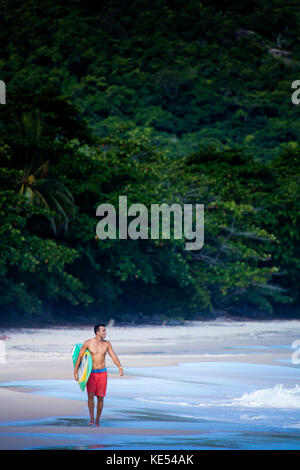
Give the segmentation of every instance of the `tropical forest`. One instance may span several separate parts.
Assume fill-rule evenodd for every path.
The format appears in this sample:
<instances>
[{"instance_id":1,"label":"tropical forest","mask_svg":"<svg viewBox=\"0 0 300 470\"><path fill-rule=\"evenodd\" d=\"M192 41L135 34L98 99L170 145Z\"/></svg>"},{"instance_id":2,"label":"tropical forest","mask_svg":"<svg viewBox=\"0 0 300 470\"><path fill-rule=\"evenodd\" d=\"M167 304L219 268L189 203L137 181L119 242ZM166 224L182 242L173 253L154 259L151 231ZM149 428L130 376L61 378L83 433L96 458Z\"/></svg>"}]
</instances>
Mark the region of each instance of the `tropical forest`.
<instances>
[{"instance_id":1,"label":"tropical forest","mask_svg":"<svg viewBox=\"0 0 300 470\"><path fill-rule=\"evenodd\" d=\"M300 103L291 98L300 86L300 6L298 0L244 0L237 2L226 0L131 0L43 0L1 0L0 35L0 78L4 97L0 105L0 323L17 322L31 324L108 321L113 319L120 323L158 323L177 324L186 320L205 320L218 317L259 319L300 318L300 199ZM186 239L176 237L172 228L169 237L163 236L162 224L159 237L102 238L97 235L97 208L102 204L114 205L118 214L119 196L126 196L129 204L195 206L202 203L204 210L204 243L200 250L186 250Z\"/></svg>"}]
</instances>

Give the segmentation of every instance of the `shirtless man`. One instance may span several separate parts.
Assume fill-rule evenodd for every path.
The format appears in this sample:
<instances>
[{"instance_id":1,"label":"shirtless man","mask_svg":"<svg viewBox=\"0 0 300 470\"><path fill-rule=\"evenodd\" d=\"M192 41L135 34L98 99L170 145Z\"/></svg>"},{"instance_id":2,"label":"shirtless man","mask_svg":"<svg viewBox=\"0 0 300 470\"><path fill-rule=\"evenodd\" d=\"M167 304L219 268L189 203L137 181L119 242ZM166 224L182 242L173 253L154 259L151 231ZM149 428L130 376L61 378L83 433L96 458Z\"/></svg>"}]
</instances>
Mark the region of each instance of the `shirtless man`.
<instances>
[{"instance_id":1,"label":"shirtless man","mask_svg":"<svg viewBox=\"0 0 300 470\"><path fill-rule=\"evenodd\" d=\"M98 400L97 408L96 425L99 425L99 422L103 407L103 399L106 395L107 379L107 370L105 364L105 354L108 352L112 359L119 369L119 375L123 377L123 369L117 356L114 351L110 342L105 340L106 332L106 325L102 324L99 324L94 327L95 337L84 342L75 365L74 372L74 377L77 382L78 380L78 368L81 360L87 348L90 352L92 357L92 370L88 381L86 385L88 397L88 405L90 416L89 426L94 424L94 395L96 395Z\"/></svg>"}]
</instances>

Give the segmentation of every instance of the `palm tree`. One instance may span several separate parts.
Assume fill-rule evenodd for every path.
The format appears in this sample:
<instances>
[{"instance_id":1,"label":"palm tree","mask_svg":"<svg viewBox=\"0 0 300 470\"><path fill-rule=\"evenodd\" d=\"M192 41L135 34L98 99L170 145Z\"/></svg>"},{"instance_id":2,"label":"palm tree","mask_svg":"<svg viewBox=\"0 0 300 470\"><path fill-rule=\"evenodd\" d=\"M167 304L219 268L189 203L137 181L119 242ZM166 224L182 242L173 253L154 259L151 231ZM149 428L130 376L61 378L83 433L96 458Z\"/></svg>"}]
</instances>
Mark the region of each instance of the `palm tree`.
<instances>
[{"instance_id":1,"label":"palm tree","mask_svg":"<svg viewBox=\"0 0 300 470\"><path fill-rule=\"evenodd\" d=\"M56 179L49 177L49 160L43 162L37 170L32 170L35 164L42 159L40 154L37 150L39 141L42 133L42 127L39 110L32 112L23 113L20 120L17 124L20 136L25 140L27 144L24 150L24 157L25 163L22 178L20 184L20 194L24 196L29 204L41 206L50 212L55 214L52 216L48 216L53 231L55 235L62 230L67 230L70 219L75 215L76 208L72 194L63 183Z\"/></svg>"}]
</instances>

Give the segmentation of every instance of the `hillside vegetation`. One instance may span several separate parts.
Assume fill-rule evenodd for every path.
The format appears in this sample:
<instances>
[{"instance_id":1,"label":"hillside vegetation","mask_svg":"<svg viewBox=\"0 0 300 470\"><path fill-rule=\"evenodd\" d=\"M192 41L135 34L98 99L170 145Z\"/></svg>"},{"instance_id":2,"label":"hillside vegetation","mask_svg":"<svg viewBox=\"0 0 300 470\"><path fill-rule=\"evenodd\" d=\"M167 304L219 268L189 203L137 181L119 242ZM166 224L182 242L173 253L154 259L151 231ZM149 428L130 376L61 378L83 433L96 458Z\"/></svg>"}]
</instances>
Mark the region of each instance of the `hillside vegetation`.
<instances>
[{"instance_id":1,"label":"hillside vegetation","mask_svg":"<svg viewBox=\"0 0 300 470\"><path fill-rule=\"evenodd\" d=\"M300 18L298 1L141 1L26 1L2 0L0 26L0 79L6 82L7 104L0 106L0 218L1 222L0 301L2 321L14 315L26 316L33 315L46 319L114 318L118 320L206 318L219 313L242 316L299 315L299 165L300 107L291 103L292 82L300 78ZM96 208L102 203L118 204L119 195L127 195L129 203L205 204L205 242L202 251L185 251L185 241L176 239L100 240L96 234Z\"/></svg>"}]
</instances>

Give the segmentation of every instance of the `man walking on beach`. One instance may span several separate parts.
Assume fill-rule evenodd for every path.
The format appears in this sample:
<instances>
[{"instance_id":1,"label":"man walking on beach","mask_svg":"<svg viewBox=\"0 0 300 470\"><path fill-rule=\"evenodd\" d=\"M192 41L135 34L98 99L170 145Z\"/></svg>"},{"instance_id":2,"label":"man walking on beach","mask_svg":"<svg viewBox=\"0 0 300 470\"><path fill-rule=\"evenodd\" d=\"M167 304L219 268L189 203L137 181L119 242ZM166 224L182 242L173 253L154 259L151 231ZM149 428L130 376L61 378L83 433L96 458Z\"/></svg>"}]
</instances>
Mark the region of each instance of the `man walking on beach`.
<instances>
[{"instance_id":1,"label":"man walking on beach","mask_svg":"<svg viewBox=\"0 0 300 470\"><path fill-rule=\"evenodd\" d=\"M84 342L77 359L74 370L74 377L77 382L78 380L78 368L84 354L87 349L90 351L92 358L92 370L88 381L86 385L88 397L88 405L90 416L89 426L94 424L94 396L96 395L98 400L96 420L95 424L99 426L99 422L103 407L103 399L106 395L107 379L107 370L105 364L105 358L107 351L119 369L119 375L123 377L123 369L117 356L114 351L110 342L105 340L106 332L106 324L99 324L94 327L95 337Z\"/></svg>"}]
</instances>

